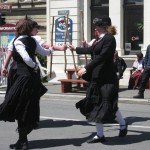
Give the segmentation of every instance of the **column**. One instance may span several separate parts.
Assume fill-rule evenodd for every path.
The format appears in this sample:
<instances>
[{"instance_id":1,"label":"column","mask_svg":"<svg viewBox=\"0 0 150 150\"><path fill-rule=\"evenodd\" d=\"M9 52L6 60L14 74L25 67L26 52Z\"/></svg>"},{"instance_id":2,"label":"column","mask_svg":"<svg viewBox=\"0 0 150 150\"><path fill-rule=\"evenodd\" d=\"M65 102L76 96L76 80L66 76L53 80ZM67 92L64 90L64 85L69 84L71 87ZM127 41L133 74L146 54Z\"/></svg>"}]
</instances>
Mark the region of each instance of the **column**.
<instances>
[{"instance_id":1,"label":"column","mask_svg":"<svg viewBox=\"0 0 150 150\"><path fill-rule=\"evenodd\" d=\"M150 6L150 1L148 0L144 0L144 33L143 31L144 35L144 36L143 40L144 39L143 43L143 47L142 51L145 56L146 49L147 47L150 43L150 18L149 13L150 15L150 8L149 10Z\"/></svg>"},{"instance_id":2,"label":"column","mask_svg":"<svg viewBox=\"0 0 150 150\"><path fill-rule=\"evenodd\" d=\"M123 0L109 0L109 15L111 19L112 22L112 26L113 24L117 29L117 35L115 36L117 44L116 50L118 51L119 55L123 55L124 54L123 43Z\"/></svg>"},{"instance_id":3,"label":"column","mask_svg":"<svg viewBox=\"0 0 150 150\"><path fill-rule=\"evenodd\" d=\"M87 42L91 41L91 12L90 8L91 0L84 0L84 31L85 39Z\"/></svg>"}]
</instances>

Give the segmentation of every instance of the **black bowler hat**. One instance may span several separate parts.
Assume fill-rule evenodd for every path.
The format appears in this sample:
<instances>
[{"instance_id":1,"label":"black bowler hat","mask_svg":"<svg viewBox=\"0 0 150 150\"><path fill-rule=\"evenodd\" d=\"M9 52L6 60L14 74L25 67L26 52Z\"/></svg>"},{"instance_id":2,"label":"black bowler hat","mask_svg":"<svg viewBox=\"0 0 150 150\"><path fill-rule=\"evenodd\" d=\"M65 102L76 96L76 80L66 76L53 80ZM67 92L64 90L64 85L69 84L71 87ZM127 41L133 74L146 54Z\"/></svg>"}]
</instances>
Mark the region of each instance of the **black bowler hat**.
<instances>
[{"instance_id":1,"label":"black bowler hat","mask_svg":"<svg viewBox=\"0 0 150 150\"><path fill-rule=\"evenodd\" d=\"M40 27L37 22L33 21L31 21L31 24L33 28L38 28L39 30Z\"/></svg>"},{"instance_id":2,"label":"black bowler hat","mask_svg":"<svg viewBox=\"0 0 150 150\"><path fill-rule=\"evenodd\" d=\"M108 17L105 17L101 18L97 18L93 19L93 24L96 26L111 26L111 19Z\"/></svg>"}]
</instances>

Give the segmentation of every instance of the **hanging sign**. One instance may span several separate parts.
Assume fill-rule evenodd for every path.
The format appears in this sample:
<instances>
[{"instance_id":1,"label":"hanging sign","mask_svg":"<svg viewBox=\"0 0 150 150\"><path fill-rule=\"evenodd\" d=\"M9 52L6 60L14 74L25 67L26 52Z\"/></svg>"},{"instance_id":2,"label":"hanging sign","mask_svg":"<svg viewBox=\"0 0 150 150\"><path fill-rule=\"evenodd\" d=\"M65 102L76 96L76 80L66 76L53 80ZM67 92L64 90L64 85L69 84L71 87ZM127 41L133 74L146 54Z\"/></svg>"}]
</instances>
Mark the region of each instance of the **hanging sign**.
<instances>
[{"instance_id":1,"label":"hanging sign","mask_svg":"<svg viewBox=\"0 0 150 150\"><path fill-rule=\"evenodd\" d=\"M0 4L0 12L11 12L12 8L12 5L10 4Z\"/></svg>"},{"instance_id":2,"label":"hanging sign","mask_svg":"<svg viewBox=\"0 0 150 150\"><path fill-rule=\"evenodd\" d=\"M64 18L64 15L63 17L57 18L55 21L55 44L58 45L63 45L65 40L66 26ZM72 42L72 21L69 17L68 20L68 31L70 39L70 42ZM66 42L69 42L68 38L66 38Z\"/></svg>"},{"instance_id":3,"label":"hanging sign","mask_svg":"<svg viewBox=\"0 0 150 150\"><path fill-rule=\"evenodd\" d=\"M0 52L4 52L7 48L8 43L15 37L15 30L16 32L15 24L3 24L5 25L1 25L0 28Z\"/></svg>"},{"instance_id":4,"label":"hanging sign","mask_svg":"<svg viewBox=\"0 0 150 150\"><path fill-rule=\"evenodd\" d=\"M15 32L16 28L14 24L2 24L4 25L0 25L0 32Z\"/></svg>"}]
</instances>

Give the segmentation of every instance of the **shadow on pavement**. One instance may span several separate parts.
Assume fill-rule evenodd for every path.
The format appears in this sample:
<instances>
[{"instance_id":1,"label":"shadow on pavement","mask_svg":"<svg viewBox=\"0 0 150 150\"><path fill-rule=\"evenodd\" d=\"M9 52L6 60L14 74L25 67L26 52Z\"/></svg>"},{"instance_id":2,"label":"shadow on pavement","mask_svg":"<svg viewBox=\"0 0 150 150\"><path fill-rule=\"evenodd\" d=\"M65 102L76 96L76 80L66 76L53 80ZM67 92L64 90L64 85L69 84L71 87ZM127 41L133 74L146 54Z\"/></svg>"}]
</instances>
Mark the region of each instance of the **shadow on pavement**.
<instances>
[{"instance_id":1,"label":"shadow on pavement","mask_svg":"<svg viewBox=\"0 0 150 150\"><path fill-rule=\"evenodd\" d=\"M106 137L107 142L103 144L108 145L127 145L141 142L150 140L150 132L147 131L147 132L142 131L128 130L128 132L132 132L133 133L134 131L134 135L128 135L125 137L120 137L116 136L112 137Z\"/></svg>"},{"instance_id":2,"label":"shadow on pavement","mask_svg":"<svg viewBox=\"0 0 150 150\"><path fill-rule=\"evenodd\" d=\"M116 136L112 137L106 137L107 143L106 141L105 145L125 145L137 143L150 140L150 133L149 131L145 132L147 131L140 131L138 127L138 131L137 128L134 129L136 130L129 130L128 128L128 133L130 132L131 132L129 136L127 133L127 136L125 137L120 137ZM128 125L132 125L132 123L140 122L144 122L148 120L150 120L150 118L142 117L130 116L132 117L129 117L125 118L125 119L128 124ZM130 135L133 133L134 133L134 135Z\"/></svg>"},{"instance_id":3,"label":"shadow on pavement","mask_svg":"<svg viewBox=\"0 0 150 150\"><path fill-rule=\"evenodd\" d=\"M89 123L86 121L73 121L59 120L54 121L56 120L41 120L39 124L39 127L37 128L51 128L66 127L76 125L91 126L96 126Z\"/></svg>"},{"instance_id":4,"label":"shadow on pavement","mask_svg":"<svg viewBox=\"0 0 150 150\"><path fill-rule=\"evenodd\" d=\"M33 149L49 148L63 146L72 145L76 146L80 146L95 135L95 133L92 133L92 134L86 137L82 138L78 137L80 138L64 139L45 139L30 141L29 144L30 148ZM110 137L106 137L106 142L102 144L107 145L127 145L137 143L144 141L150 140L150 132L148 131L140 131L139 129L135 128L135 130L129 130L128 128L128 134L130 131L130 135L126 134L128 135L125 137L120 137L116 136ZM55 120L57 121L51 120L44 120L39 122L39 128L53 128L66 127L75 125L92 126L96 126L84 121L71 121L59 120L61 121ZM150 118L145 118L141 117L131 116L124 119L129 123L127 124L132 125L132 123L133 123L150 120ZM133 133L134 135L131 134Z\"/></svg>"},{"instance_id":5,"label":"shadow on pavement","mask_svg":"<svg viewBox=\"0 0 150 150\"><path fill-rule=\"evenodd\" d=\"M34 149L49 148L63 146L71 145L78 146L82 146L82 144L86 142L86 141L94 136L94 134L93 134L89 136L84 138L80 138L64 139L46 139L31 141L29 143L30 149Z\"/></svg>"},{"instance_id":6,"label":"shadow on pavement","mask_svg":"<svg viewBox=\"0 0 150 150\"><path fill-rule=\"evenodd\" d=\"M143 122L144 120L144 122L148 120L150 120L150 118L145 117L141 117L131 116L130 117L126 117L125 119L128 123L128 125L132 125L132 123L141 122Z\"/></svg>"}]
</instances>

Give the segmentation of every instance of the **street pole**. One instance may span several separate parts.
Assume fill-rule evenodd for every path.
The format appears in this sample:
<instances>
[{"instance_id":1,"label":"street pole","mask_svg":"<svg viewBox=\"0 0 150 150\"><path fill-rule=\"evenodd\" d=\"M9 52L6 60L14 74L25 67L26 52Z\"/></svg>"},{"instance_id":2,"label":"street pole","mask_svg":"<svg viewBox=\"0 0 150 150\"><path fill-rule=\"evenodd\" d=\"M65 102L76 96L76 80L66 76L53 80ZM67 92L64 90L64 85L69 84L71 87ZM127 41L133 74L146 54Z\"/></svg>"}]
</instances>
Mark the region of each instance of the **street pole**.
<instances>
[{"instance_id":1,"label":"street pole","mask_svg":"<svg viewBox=\"0 0 150 150\"><path fill-rule=\"evenodd\" d=\"M50 18L50 1L52 0L46 0L46 30L47 40L48 44L50 44L51 38L50 34L51 36L50 31L51 31L50 28L51 30L50 23L51 21L50 20L51 16ZM50 71L50 64L51 60L49 59L52 58L48 56L47 59L47 69L49 73Z\"/></svg>"}]
</instances>

